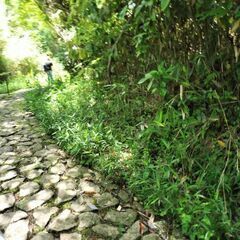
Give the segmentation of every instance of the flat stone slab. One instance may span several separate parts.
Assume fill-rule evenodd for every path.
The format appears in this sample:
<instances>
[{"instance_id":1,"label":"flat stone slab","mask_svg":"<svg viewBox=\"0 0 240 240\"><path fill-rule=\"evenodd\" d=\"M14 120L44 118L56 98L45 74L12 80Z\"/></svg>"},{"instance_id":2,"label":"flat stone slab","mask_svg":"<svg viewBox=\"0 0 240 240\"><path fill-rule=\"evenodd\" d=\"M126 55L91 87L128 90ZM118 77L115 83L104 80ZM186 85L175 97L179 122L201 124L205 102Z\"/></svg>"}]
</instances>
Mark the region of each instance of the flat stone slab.
<instances>
[{"instance_id":1,"label":"flat stone slab","mask_svg":"<svg viewBox=\"0 0 240 240\"><path fill-rule=\"evenodd\" d=\"M83 213L79 215L79 222L78 229L81 230L91 227L99 223L100 223L100 216L99 218L98 214L90 212L85 212L87 213Z\"/></svg>"},{"instance_id":2,"label":"flat stone slab","mask_svg":"<svg viewBox=\"0 0 240 240\"><path fill-rule=\"evenodd\" d=\"M31 157L33 154L31 150L26 150L28 151L21 152L20 155L22 158L27 157Z\"/></svg>"},{"instance_id":3,"label":"flat stone slab","mask_svg":"<svg viewBox=\"0 0 240 240\"><path fill-rule=\"evenodd\" d=\"M0 173L2 173L8 171L13 170L17 167L10 165L4 165L0 167Z\"/></svg>"},{"instance_id":4,"label":"flat stone slab","mask_svg":"<svg viewBox=\"0 0 240 240\"><path fill-rule=\"evenodd\" d=\"M10 130L5 129L5 130L0 131L0 136L2 137L6 137L14 134L18 131L16 130L12 130L8 129Z\"/></svg>"},{"instance_id":5,"label":"flat stone slab","mask_svg":"<svg viewBox=\"0 0 240 240\"><path fill-rule=\"evenodd\" d=\"M50 190L43 190L34 195L26 198L18 202L17 205L20 209L27 211L30 211L42 205L50 199L51 199L54 193Z\"/></svg>"},{"instance_id":6,"label":"flat stone slab","mask_svg":"<svg viewBox=\"0 0 240 240\"><path fill-rule=\"evenodd\" d=\"M2 214L0 214L0 229L5 229L9 224L20 220L28 217L27 213L26 213L22 211L18 211L14 212L10 212Z\"/></svg>"},{"instance_id":7,"label":"flat stone slab","mask_svg":"<svg viewBox=\"0 0 240 240\"><path fill-rule=\"evenodd\" d=\"M76 190L66 189L60 189L62 190L58 190L57 198L55 202L57 203L55 204L58 204L66 202L71 200L77 195L77 191Z\"/></svg>"},{"instance_id":8,"label":"flat stone slab","mask_svg":"<svg viewBox=\"0 0 240 240\"><path fill-rule=\"evenodd\" d=\"M19 195L21 197L23 197L36 193L40 188L39 184L35 182L28 182L24 183L22 186L21 184Z\"/></svg>"},{"instance_id":9,"label":"flat stone slab","mask_svg":"<svg viewBox=\"0 0 240 240\"><path fill-rule=\"evenodd\" d=\"M81 179L79 185L79 190L84 193L99 193L100 191L100 187L94 183L92 182Z\"/></svg>"},{"instance_id":10,"label":"flat stone slab","mask_svg":"<svg viewBox=\"0 0 240 240\"><path fill-rule=\"evenodd\" d=\"M29 221L27 220L21 220L10 224L6 229L4 236L5 239L8 240L27 240L28 232L29 234L29 229L28 224L29 226Z\"/></svg>"},{"instance_id":11,"label":"flat stone slab","mask_svg":"<svg viewBox=\"0 0 240 240\"><path fill-rule=\"evenodd\" d=\"M97 205L101 208L112 207L117 205L118 203L119 205L119 200L111 195L110 193L103 193L102 195L97 198Z\"/></svg>"},{"instance_id":12,"label":"flat stone slab","mask_svg":"<svg viewBox=\"0 0 240 240\"><path fill-rule=\"evenodd\" d=\"M156 232L163 238L168 238L169 232L169 227L166 221L163 220L161 221L154 222L154 225L156 229Z\"/></svg>"},{"instance_id":13,"label":"flat stone slab","mask_svg":"<svg viewBox=\"0 0 240 240\"><path fill-rule=\"evenodd\" d=\"M60 240L80 240L82 239L82 235L78 233L63 233L61 234L60 235Z\"/></svg>"},{"instance_id":14,"label":"flat stone slab","mask_svg":"<svg viewBox=\"0 0 240 240\"><path fill-rule=\"evenodd\" d=\"M32 238L30 239L33 240L54 240L54 236L52 234L45 232L41 232L39 233Z\"/></svg>"},{"instance_id":15,"label":"flat stone slab","mask_svg":"<svg viewBox=\"0 0 240 240\"><path fill-rule=\"evenodd\" d=\"M15 203L15 198L13 194L11 193L7 193L9 194L0 195L0 212L4 210L12 207Z\"/></svg>"},{"instance_id":16,"label":"flat stone slab","mask_svg":"<svg viewBox=\"0 0 240 240\"><path fill-rule=\"evenodd\" d=\"M13 170L12 170L10 171L9 171L0 175L0 181L6 181L11 179L17 176L17 172Z\"/></svg>"},{"instance_id":17,"label":"flat stone slab","mask_svg":"<svg viewBox=\"0 0 240 240\"><path fill-rule=\"evenodd\" d=\"M112 225L103 224L99 224L95 226L92 229L93 231L101 236L105 237L106 238L116 239L118 237L120 233L117 227L111 226Z\"/></svg>"},{"instance_id":18,"label":"flat stone slab","mask_svg":"<svg viewBox=\"0 0 240 240\"><path fill-rule=\"evenodd\" d=\"M47 207L41 207L36 209L35 209L33 213L33 216L35 220L35 222L39 227L44 228L46 226L50 219L52 215L56 214L57 213L59 209L56 207L49 208Z\"/></svg>"},{"instance_id":19,"label":"flat stone slab","mask_svg":"<svg viewBox=\"0 0 240 240\"><path fill-rule=\"evenodd\" d=\"M31 150L32 152L36 152L42 149L43 148L42 144L38 143L36 143L31 146Z\"/></svg>"},{"instance_id":20,"label":"flat stone slab","mask_svg":"<svg viewBox=\"0 0 240 240\"><path fill-rule=\"evenodd\" d=\"M10 157L12 157L16 156L16 153L14 152L4 152L4 153L0 155L0 159L5 160L6 160Z\"/></svg>"},{"instance_id":21,"label":"flat stone slab","mask_svg":"<svg viewBox=\"0 0 240 240\"><path fill-rule=\"evenodd\" d=\"M54 166L50 168L50 173L62 175L65 171L66 170L65 166L61 163L59 163Z\"/></svg>"},{"instance_id":22,"label":"flat stone slab","mask_svg":"<svg viewBox=\"0 0 240 240\"><path fill-rule=\"evenodd\" d=\"M144 240L160 240L162 239L158 236L160 235L154 234L150 234L145 236L141 239Z\"/></svg>"},{"instance_id":23,"label":"flat stone slab","mask_svg":"<svg viewBox=\"0 0 240 240\"><path fill-rule=\"evenodd\" d=\"M13 156L14 157L10 157L3 163L5 164L12 165L13 164L17 164L20 160Z\"/></svg>"},{"instance_id":24,"label":"flat stone slab","mask_svg":"<svg viewBox=\"0 0 240 240\"><path fill-rule=\"evenodd\" d=\"M76 215L72 214L70 210L68 209L66 209L51 221L48 226L48 229L51 231L62 232L60 231L68 230L78 225L78 218Z\"/></svg>"},{"instance_id":25,"label":"flat stone slab","mask_svg":"<svg viewBox=\"0 0 240 240\"><path fill-rule=\"evenodd\" d=\"M125 211L120 212L115 210L110 210L106 215L104 218L104 220L112 222L113 224L120 225L131 226L129 225L133 224L137 217L137 213L133 210L132 209L128 209Z\"/></svg>"},{"instance_id":26,"label":"flat stone slab","mask_svg":"<svg viewBox=\"0 0 240 240\"><path fill-rule=\"evenodd\" d=\"M70 208L75 212L81 213L86 212L97 211L99 210L95 205L91 203L87 203L81 204L77 201L73 201L75 202L72 202Z\"/></svg>"},{"instance_id":27,"label":"flat stone slab","mask_svg":"<svg viewBox=\"0 0 240 240\"><path fill-rule=\"evenodd\" d=\"M20 186L24 181L24 178L17 178L13 179L9 181L2 183L2 187L5 191L6 189L13 190Z\"/></svg>"},{"instance_id":28,"label":"flat stone slab","mask_svg":"<svg viewBox=\"0 0 240 240\"><path fill-rule=\"evenodd\" d=\"M43 166L41 164L37 162L37 163L30 164L22 167L20 168L20 172L24 172L22 173L27 172L41 167Z\"/></svg>"},{"instance_id":29,"label":"flat stone slab","mask_svg":"<svg viewBox=\"0 0 240 240\"><path fill-rule=\"evenodd\" d=\"M123 201L125 203L129 202L130 198L129 194L125 191L124 190L120 190L118 194L118 195L122 202Z\"/></svg>"},{"instance_id":30,"label":"flat stone slab","mask_svg":"<svg viewBox=\"0 0 240 240\"><path fill-rule=\"evenodd\" d=\"M65 180L67 181L62 181L58 183L56 187L58 190L58 192L56 202L57 204L62 203L68 201L69 201L74 198L77 194L77 191L75 190L76 186L76 183L72 180Z\"/></svg>"},{"instance_id":31,"label":"flat stone slab","mask_svg":"<svg viewBox=\"0 0 240 240\"><path fill-rule=\"evenodd\" d=\"M41 169L36 169L32 170L26 173L26 177L30 180L32 180L40 176L41 176L44 171Z\"/></svg>"},{"instance_id":32,"label":"flat stone slab","mask_svg":"<svg viewBox=\"0 0 240 240\"><path fill-rule=\"evenodd\" d=\"M45 155L45 160L52 162L55 164L59 161L60 158L61 160L61 156L60 156L56 154L52 154L54 153L50 154L46 156Z\"/></svg>"},{"instance_id":33,"label":"flat stone slab","mask_svg":"<svg viewBox=\"0 0 240 240\"><path fill-rule=\"evenodd\" d=\"M77 166L75 167L74 167L70 169L66 172L66 176L73 178L79 178L81 175L81 168Z\"/></svg>"},{"instance_id":34,"label":"flat stone slab","mask_svg":"<svg viewBox=\"0 0 240 240\"><path fill-rule=\"evenodd\" d=\"M60 181L60 176L56 174L46 174L42 176L41 179L41 183L42 183L44 187L48 188L53 185L54 185Z\"/></svg>"},{"instance_id":35,"label":"flat stone slab","mask_svg":"<svg viewBox=\"0 0 240 240\"><path fill-rule=\"evenodd\" d=\"M143 234L147 232L148 230L148 228L139 221L136 221L127 231L120 239L121 240L138 240L141 236L141 234Z\"/></svg>"}]
</instances>

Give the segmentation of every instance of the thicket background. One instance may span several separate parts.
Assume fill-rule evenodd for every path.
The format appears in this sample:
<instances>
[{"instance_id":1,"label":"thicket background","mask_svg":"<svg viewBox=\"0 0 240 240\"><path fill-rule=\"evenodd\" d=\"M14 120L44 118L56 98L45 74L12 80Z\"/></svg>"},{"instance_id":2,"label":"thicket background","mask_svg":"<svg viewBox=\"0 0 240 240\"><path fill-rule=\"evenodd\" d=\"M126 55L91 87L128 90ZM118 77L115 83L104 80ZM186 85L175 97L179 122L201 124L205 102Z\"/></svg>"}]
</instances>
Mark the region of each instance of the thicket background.
<instances>
[{"instance_id":1,"label":"thicket background","mask_svg":"<svg viewBox=\"0 0 240 240\"><path fill-rule=\"evenodd\" d=\"M221 0L198 1L192 0L118 0L114 1L106 0L30 0L12 1L8 0L9 7L16 14L12 24L25 26L40 45L44 51L50 51L61 60L71 75L71 80L64 83L57 82L51 89L38 90L27 97L29 105L47 129L67 151L77 156L82 163L96 167L119 182L126 185L157 215L179 224L183 233L191 239L239 239L240 234L239 211L240 194L239 189L239 168L240 98L239 79L240 75L239 54L240 9L239 1Z\"/></svg>"}]
</instances>

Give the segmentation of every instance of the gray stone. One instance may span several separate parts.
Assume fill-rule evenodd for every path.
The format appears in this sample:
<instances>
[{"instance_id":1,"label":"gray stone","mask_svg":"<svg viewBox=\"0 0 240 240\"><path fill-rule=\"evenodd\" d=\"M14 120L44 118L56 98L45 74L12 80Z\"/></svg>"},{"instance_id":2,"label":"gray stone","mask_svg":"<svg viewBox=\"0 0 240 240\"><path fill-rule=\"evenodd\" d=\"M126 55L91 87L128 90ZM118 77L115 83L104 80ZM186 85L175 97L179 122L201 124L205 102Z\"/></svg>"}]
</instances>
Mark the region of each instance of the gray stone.
<instances>
[{"instance_id":1,"label":"gray stone","mask_svg":"<svg viewBox=\"0 0 240 240\"><path fill-rule=\"evenodd\" d=\"M0 195L0 211L2 211L6 209L11 208L15 203L15 198L13 194L11 193L7 193L9 194Z\"/></svg>"},{"instance_id":2,"label":"gray stone","mask_svg":"<svg viewBox=\"0 0 240 240\"><path fill-rule=\"evenodd\" d=\"M136 240L140 238L142 233L143 234L146 233L148 230L148 228L139 221L136 221L127 231L120 239L121 240Z\"/></svg>"},{"instance_id":3,"label":"gray stone","mask_svg":"<svg viewBox=\"0 0 240 240\"><path fill-rule=\"evenodd\" d=\"M55 165L61 157L58 155L53 153L51 154L50 154L46 156L45 155L45 160L52 162L54 162Z\"/></svg>"},{"instance_id":4,"label":"gray stone","mask_svg":"<svg viewBox=\"0 0 240 240\"><path fill-rule=\"evenodd\" d=\"M119 203L119 200L111 195L110 193L103 193L102 195L97 198L97 205L101 208L103 208L115 206Z\"/></svg>"},{"instance_id":5,"label":"gray stone","mask_svg":"<svg viewBox=\"0 0 240 240\"><path fill-rule=\"evenodd\" d=\"M73 178L79 178L81 175L80 167L76 167L78 166L74 167L70 169L66 172L66 176Z\"/></svg>"},{"instance_id":6,"label":"gray stone","mask_svg":"<svg viewBox=\"0 0 240 240\"><path fill-rule=\"evenodd\" d=\"M98 209L94 204L88 203L84 204L80 204L78 201L74 201L73 203L72 201L70 208L74 211L80 213L85 212L98 211Z\"/></svg>"},{"instance_id":7,"label":"gray stone","mask_svg":"<svg viewBox=\"0 0 240 240\"><path fill-rule=\"evenodd\" d=\"M60 232L61 231L68 230L78 225L78 223L77 216L71 213L72 212L68 209L65 210L52 220L48 226L48 229L52 231Z\"/></svg>"},{"instance_id":8,"label":"gray stone","mask_svg":"<svg viewBox=\"0 0 240 240\"><path fill-rule=\"evenodd\" d=\"M1 173L12 170L16 168L15 166L7 165L2 165L4 166L0 167L0 171Z\"/></svg>"},{"instance_id":9,"label":"gray stone","mask_svg":"<svg viewBox=\"0 0 240 240\"><path fill-rule=\"evenodd\" d=\"M31 141L27 141L25 142L24 142L19 143L23 146L28 146L28 147L33 145L34 143Z\"/></svg>"},{"instance_id":10,"label":"gray stone","mask_svg":"<svg viewBox=\"0 0 240 240\"><path fill-rule=\"evenodd\" d=\"M54 240L54 236L52 234L45 232L41 232L39 233L32 238L30 239L33 240Z\"/></svg>"},{"instance_id":11,"label":"gray stone","mask_svg":"<svg viewBox=\"0 0 240 240\"><path fill-rule=\"evenodd\" d=\"M0 146L4 146L7 142L7 140L5 138L1 137L0 138Z\"/></svg>"},{"instance_id":12,"label":"gray stone","mask_svg":"<svg viewBox=\"0 0 240 240\"><path fill-rule=\"evenodd\" d=\"M80 240L82 239L82 235L78 233L63 233L61 234L60 235L60 240Z\"/></svg>"},{"instance_id":13,"label":"gray stone","mask_svg":"<svg viewBox=\"0 0 240 240\"><path fill-rule=\"evenodd\" d=\"M36 152L41 150L43 148L42 144L38 143L36 143L32 145L31 150L32 152Z\"/></svg>"},{"instance_id":14,"label":"gray stone","mask_svg":"<svg viewBox=\"0 0 240 240\"><path fill-rule=\"evenodd\" d=\"M101 183L101 184L106 190L110 192L111 191L119 189L118 188L118 186L117 185L112 183L113 182L107 181L106 180Z\"/></svg>"},{"instance_id":15,"label":"gray stone","mask_svg":"<svg viewBox=\"0 0 240 240\"><path fill-rule=\"evenodd\" d=\"M24 183L22 186L21 184L19 195L20 197L24 197L32 194L37 192L40 188L39 184L35 182L28 182Z\"/></svg>"},{"instance_id":16,"label":"gray stone","mask_svg":"<svg viewBox=\"0 0 240 240\"><path fill-rule=\"evenodd\" d=\"M129 202L130 198L129 195L126 191L122 190L120 190L118 194L119 198L125 203Z\"/></svg>"},{"instance_id":17,"label":"gray stone","mask_svg":"<svg viewBox=\"0 0 240 240\"><path fill-rule=\"evenodd\" d=\"M141 239L144 240L160 240L163 238L158 237L160 236L156 234L150 234L145 236Z\"/></svg>"},{"instance_id":18,"label":"gray stone","mask_svg":"<svg viewBox=\"0 0 240 240\"><path fill-rule=\"evenodd\" d=\"M60 181L60 176L56 174L46 174L41 177L41 182L45 188L49 188L50 186L54 185Z\"/></svg>"},{"instance_id":19,"label":"gray stone","mask_svg":"<svg viewBox=\"0 0 240 240\"><path fill-rule=\"evenodd\" d=\"M17 211L15 212L10 212L2 214L0 214L0 229L4 229L11 223L18 221L22 219L27 218L28 214L22 211Z\"/></svg>"},{"instance_id":20,"label":"gray stone","mask_svg":"<svg viewBox=\"0 0 240 240\"><path fill-rule=\"evenodd\" d=\"M28 228L29 221L27 220L21 220L10 224L6 229L4 236L6 240L27 240L28 233L29 231L29 226Z\"/></svg>"},{"instance_id":21,"label":"gray stone","mask_svg":"<svg viewBox=\"0 0 240 240\"><path fill-rule=\"evenodd\" d=\"M75 166L76 165L76 161L75 163L74 159L68 159L66 160L67 162L66 161L67 167L71 168Z\"/></svg>"},{"instance_id":22,"label":"gray stone","mask_svg":"<svg viewBox=\"0 0 240 240\"><path fill-rule=\"evenodd\" d=\"M85 212L87 213L83 213L79 215L79 224L78 226L79 230L83 230L87 228L91 227L99 223L100 223L100 217L95 213L89 212Z\"/></svg>"},{"instance_id":23,"label":"gray stone","mask_svg":"<svg viewBox=\"0 0 240 240\"><path fill-rule=\"evenodd\" d=\"M137 217L137 213L133 210L131 209L127 209L127 210L123 212L115 211L116 210L111 210L108 212L107 213L104 219L104 220L109 221L117 225L124 225L128 226L132 224L133 224Z\"/></svg>"},{"instance_id":24,"label":"gray stone","mask_svg":"<svg viewBox=\"0 0 240 240\"><path fill-rule=\"evenodd\" d=\"M31 150L28 150L20 153L20 157L24 157L22 158L27 157L31 157L33 154Z\"/></svg>"},{"instance_id":25,"label":"gray stone","mask_svg":"<svg viewBox=\"0 0 240 240\"><path fill-rule=\"evenodd\" d=\"M17 130L9 129L5 129L1 131L0 132L0 136L2 137L6 137L14 134L18 131Z\"/></svg>"},{"instance_id":26,"label":"gray stone","mask_svg":"<svg viewBox=\"0 0 240 240\"><path fill-rule=\"evenodd\" d=\"M7 145L5 146L0 148L0 153L8 152L12 152L14 149L12 146L8 145L7 147Z\"/></svg>"},{"instance_id":27,"label":"gray stone","mask_svg":"<svg viewBox=\"0 0 240 240\"><path fill-rule=\"evenodd\" d=\"M62 181L57 184L58 193L56 201L57 204L65 202L70 200L76 196L77 192L75 189L76 188L76 184L75 182L71 180L66 180L68 181Z\"/></svg>"},{"instance_id":28,"label":"gray stone","mask_svg":"<svg viewBox=\"0 0 240 240\"><path fill-rule=\"evenodd\" d=\"M16 154L15 152L6 152L2 154L1 153L0 158L1 160L5 160L9 158L9 157L13 157L17 155Z\"/></svg>"},{"instance_id":29,"label":"gray stone","mask_svg":"<svg viewBox=\"0 0 240 240\"><path fill-rule=\"evenodd\" d=\"M5 191L7 189L12 190L16 189L19 185L23 183L24 179L25 178L16 178L14 179L13 179L9 181L2 183L2 187Z\"/></svg>"},{"instance_id":30,"label":"gray stone","mask_svg":"<svg viewBox=\"0 0 240 240\"><path fill-rule=\"evenodd\" d=\"M7 145L14 146L18 144L18 141L14 140L10 141L7 143Z\"/></svg>"},{"instance_id":31,"label":"gray stone","mask_svg":"<svg viewBox=\"0 0 240 240\"><path fill-rule=\"evenodd\" d=\"M17 205L20 209L22 209L26 211L30 211L42 205L46 202L52 197L54 193L50 190L43 190L34 195L26 198L18 202Z\"/></svg>"},{"instance_id":32,"label":"gray stone","mask_svg":"<svg viewBox=\"0 0 240 240\"><path fill-rule=\"evenodd\" d=\"M37 163L30 164L26 166L24 166L20 168L20 172L24 172L22 173L27 172L41 167L41 164L37 162Z\"/></svg>"},{"instance_id":33,"label":"gray stone","mask_svg":"<svg viewBox=\"0 0 240 240\"><path fill-rule=\"evenodd\" d=\"M116 239L119 235L120 233L117 227L114 227L110 225L104 224L99 224L95 226L92 229L94 232L102 236L107 238Z\"/></svg>"},{"instance_id":34,"label":"gray stone","mask_svg":"<svg viewBox=\"0 0 240 240\"><path fill-rule=\"evenodd\" d=\"M18 153L22 153L27 151L30 149L28 147L20 145L19 144L16 148L16 150Z\"/></svg>"},{"instance_id":35,"label":"gray stone","mask_svg":"<svg viewBox=\"0 0 240 240\"><path fill-rule=\"evenodd\" d=\"M17 172L13 170L12 170L10 171L9 171L0 175L0 181L6 181L11 179L17 176Z\"/></svg>"},{"instance_id":36,"label":"gray stone","mask_svg":"<svg viewBox=\"0 0 240 240\"><path fill-rule=\"evenodd\" d=\"M158 234L162 237L160 238L168 238L169 227L166 221L157 221L159 222L154 222L154 225Z\"/></svg>"},{"instance_id":37,"label":"gray stone","mask_svg":"<svg viewBox=\"0 0 240 240\"><path fill-rule=\"evenodd\" d=\"M58 204L72 200L75 196L76 196L77 192L76 190L66 189L60 189L62 190L58 190L58 194L57 196L56 203Z\"/></svg>"},{"instance_id":38,"label":"gray stone","mask_svg":"<svg viewBox=\"0 0 240 240\"><path fill-rule=\"evenodd\" d=\"M26 177L30 180L32 180L40 176L41 176L41 175L44 171L41 169L35 169L26 173Z\"/></svg>"},{"instance_id":39,"label":"gray stone","mask_svg":"<svg viewBox=\"0 0 240 240\"><path fill-rule=\"evenodd\" d=\"M45 157L48 153L49 155L49 150L45 149L43 149L34 153L34 156L39 157Z\"/></svg>"},{"instance_id":40,"label":"gray stone","mask_svg":"<svg viewBox=\"0 0 240 240\"><path fill-rule=\"evenodd\" d=\"M20 162L20 160L15 157L9 157L4 163L4 164L9 165L16 164Z\"/></svg>"},{"instance_id":41,"label":"gray stone","mask_svg":"<svg viewBox=\"0 0 240 240\"><path fill-rule=\"evenodd\" d=\"M65 171L66 170L65 166L61 163L59 163L54 166L50 168L50 173L62 175Z\"/></svg>"},{"instance_id":42,"label":"gray stone","mask_svg":"<svg viewBox=\"0 0 240 240\"><path fill-rule=\"evenodd\" d=\"M100 187L97 185L89 181L88 181L81 179L79 185L80 192L81 190L84 193L99 193L100 191Z\"/></svg>"},{"instance_id":43,"label":"gray stone","mask_svg":"<svg viewBox=\"0 0 240 240\"><path fill-rule=\"evenodd\" d=\"M67 189L72 189L72 190L76 189L77 186L75 181L73 180L64 180L66 181L62 181L57 184L56 187L58 190Z\"/></svg>"},{"instance_id":44,"label":"gray stone","mask_svg":"<svg viewBox=\"0 0 240 240\"><path fill-rule=\"evenodd\" d=\"M49 208L47 207L41 207L36 209L35 209L33 213L33 217L35 218L35 222L39 227L44 228L46 226L50 219L52 215L56 214L57 213L59 209L56 207Z\"/></svg>"}]
</instances>

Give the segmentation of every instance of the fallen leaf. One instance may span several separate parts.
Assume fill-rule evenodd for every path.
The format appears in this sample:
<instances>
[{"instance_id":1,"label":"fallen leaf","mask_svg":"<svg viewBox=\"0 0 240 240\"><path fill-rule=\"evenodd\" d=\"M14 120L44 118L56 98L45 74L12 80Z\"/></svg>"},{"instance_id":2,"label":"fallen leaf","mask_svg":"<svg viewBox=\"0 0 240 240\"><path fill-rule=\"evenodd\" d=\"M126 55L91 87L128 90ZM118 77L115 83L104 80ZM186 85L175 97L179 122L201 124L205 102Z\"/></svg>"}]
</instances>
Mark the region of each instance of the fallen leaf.
<instances>
[{"instance_id":1,"label":"fallen leaf","mask_svg":"<svg viewBox=\"0 0 240 240\"><path fill-rule=\"evenodd\" d=\"M219 140L217 141L220 147L225 148L226 146L226 145L223 141Z\"/></svg>"}]
</instances>

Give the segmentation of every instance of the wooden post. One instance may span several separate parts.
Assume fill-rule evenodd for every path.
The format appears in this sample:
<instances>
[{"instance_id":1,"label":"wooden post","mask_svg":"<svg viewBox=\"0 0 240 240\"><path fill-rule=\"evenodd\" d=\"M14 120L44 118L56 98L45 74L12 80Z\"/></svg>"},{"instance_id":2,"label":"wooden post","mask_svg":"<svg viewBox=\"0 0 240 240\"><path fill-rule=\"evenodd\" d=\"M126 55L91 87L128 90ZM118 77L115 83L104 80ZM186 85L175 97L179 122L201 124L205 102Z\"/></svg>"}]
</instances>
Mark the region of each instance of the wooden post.
<instances>
[{"instance_id":1,"label":"wooden post","mask_svg":"<svg viewBox=\"0 0 240 240\"><path fill-rule=\"evenodd\" d=\"M9 72L3 72L5 73L0 73L0 76L7 76L6 80L5 81L6 83L7 93L10 94L9 87L9 77L11 73Z\"/></svg>"},{"instance_id":2,"label":"wooden post","mask_svg":"<svg viewBox=\"0 0 240 240\"><path fill-rule=\"evenodd\" d=\"M9 76L7 76L6 82L6 86L8 95L10 95L9 86L9 80L8 82Z\"/></svg>"}]
</instances>

